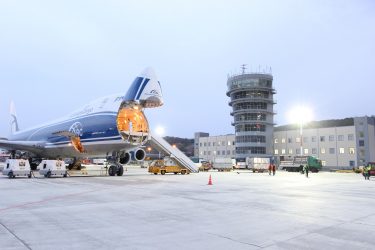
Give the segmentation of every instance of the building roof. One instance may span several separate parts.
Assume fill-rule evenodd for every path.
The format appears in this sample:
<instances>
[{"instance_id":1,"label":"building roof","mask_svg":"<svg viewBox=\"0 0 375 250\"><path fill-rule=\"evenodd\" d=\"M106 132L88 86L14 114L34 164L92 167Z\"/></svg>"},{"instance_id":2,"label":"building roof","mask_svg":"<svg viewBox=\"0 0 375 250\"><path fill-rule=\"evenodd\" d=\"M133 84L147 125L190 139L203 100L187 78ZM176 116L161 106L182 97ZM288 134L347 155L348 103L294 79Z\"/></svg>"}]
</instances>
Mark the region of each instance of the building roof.
<instances>
[{"instance_id":1,"label":"building roof","mask_svg":"<svg viewBox=\"0 0 375 250\"><path fill-rule=\"evenodd\" d=\"M327 128L332 127L354 126L354 118L346 118L342 119L336 119L317 121L313 121L303 125L303 128L306 129ZM299 129L299 125L297 124L287 124L289 125L285 125L274 127L274 131L279 131L294 130Z\"/></svg>"}]
</instances>

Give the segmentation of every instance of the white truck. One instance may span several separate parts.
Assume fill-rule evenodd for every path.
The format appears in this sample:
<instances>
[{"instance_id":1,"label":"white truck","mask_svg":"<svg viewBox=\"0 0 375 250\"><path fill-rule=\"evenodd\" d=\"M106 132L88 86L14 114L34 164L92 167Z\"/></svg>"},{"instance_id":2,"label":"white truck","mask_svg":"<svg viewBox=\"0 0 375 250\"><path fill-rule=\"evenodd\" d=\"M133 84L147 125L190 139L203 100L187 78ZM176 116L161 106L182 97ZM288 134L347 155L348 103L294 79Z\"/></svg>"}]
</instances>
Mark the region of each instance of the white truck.
<instances>
[{"instance_id":1,"label":"white truck","mask_svg":"<svg viewBox=\"0 0 375 250\"><path fill-rule=\"evenodd\" d=\"M67 172L65 162L61 160L44 160L38 165L39 173L40 175L44 175L44 177L48 178L52 176L60 176L67 177Z\"/></svg>"},{"instance_id":2,"label":"white truck","mask_svg":"<svg viewBox=\"0 0 375 250\"><path fill-rule=\"evenodd\" d=\"M216 158L213 160L212 169L213 169L219 170L217 171L221 172L225 171L229 171L233 170L233 169L235 165L235 160L230 158Z\"/></svg>"},{"instance_id":3,"label":"white truck","mask_svg":"<svg viewBox=\"0 0 375 250\"><path fill-rule=\"evenodd\" d=\"M14 178L17 176L26 176L29 178L31 178L31 172L30 165L28 160L20 159L10 159L6 160L6 165L2 171L3 175L7 175L10 178Z\"/></svg>"},{"instance_id":4,"label":"white truck","mask_svg":"<svg viewBox=\"0 0 375 250\"><path fill-rule=\"evenodd\" d=\"M257 172L263 173L264 172L268 171L268 168L270 164L270 158L249 157L248 157L246 159L246 164L248 169L252 170L254 173Z\"/></svg>"}]
</instances>

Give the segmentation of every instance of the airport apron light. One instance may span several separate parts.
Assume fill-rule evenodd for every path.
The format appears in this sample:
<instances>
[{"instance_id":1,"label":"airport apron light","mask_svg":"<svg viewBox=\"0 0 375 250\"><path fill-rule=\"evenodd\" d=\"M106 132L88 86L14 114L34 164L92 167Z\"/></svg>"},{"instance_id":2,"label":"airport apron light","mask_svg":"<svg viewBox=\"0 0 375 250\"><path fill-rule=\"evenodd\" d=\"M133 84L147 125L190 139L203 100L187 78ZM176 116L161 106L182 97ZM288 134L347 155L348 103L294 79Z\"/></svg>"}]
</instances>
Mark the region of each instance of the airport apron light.
<instances>
[{"instance_id":1,"label":"airport apron light","mask_svg":"<svg viewBox=\"0 0 375 250\"><path fill-rule=\"evenodd\" d=\"M135 145L141 144L147 140L149 131L149 127L147 119L144 114L142 106L135 103L130 102L123 102L120 107L117 116L117 125L118 131L121 136L123 140Z\"/></svg>"}]
</instances>

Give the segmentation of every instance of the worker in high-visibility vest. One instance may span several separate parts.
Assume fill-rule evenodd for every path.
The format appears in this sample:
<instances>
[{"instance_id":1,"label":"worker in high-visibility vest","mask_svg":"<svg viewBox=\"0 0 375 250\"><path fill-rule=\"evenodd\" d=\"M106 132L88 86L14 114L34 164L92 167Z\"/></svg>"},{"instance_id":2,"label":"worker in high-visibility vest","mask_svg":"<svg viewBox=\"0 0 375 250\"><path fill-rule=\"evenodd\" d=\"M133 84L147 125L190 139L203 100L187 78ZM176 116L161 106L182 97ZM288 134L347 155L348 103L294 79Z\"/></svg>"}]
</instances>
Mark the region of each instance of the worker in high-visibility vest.
<instances>
[{"instance_id":1,"label":"worker in high-visibility vest","mask_svg":"<svg viewBox=\"0 0 375 250\"><path fill-rule=\"evenodd\" d=\"M304 171L306 174L306 176L308 179L309 167L307 163L304 167Z\"/></svg>"}]
</instances>

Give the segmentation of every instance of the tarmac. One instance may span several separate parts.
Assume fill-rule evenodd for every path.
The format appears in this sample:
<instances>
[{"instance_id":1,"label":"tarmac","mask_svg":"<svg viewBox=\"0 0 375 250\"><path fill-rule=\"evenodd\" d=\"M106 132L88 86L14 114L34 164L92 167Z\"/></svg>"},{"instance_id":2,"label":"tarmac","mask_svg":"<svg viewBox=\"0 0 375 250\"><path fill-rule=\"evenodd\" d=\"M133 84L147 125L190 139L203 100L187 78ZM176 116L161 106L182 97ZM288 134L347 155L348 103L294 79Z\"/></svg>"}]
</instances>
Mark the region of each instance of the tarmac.
<instances>
[{"instance_id":1,"label":"tarmac","mask_svg":"<svg viewBox=\"0 0 375 250\"><path fill-rule=\"evenodd\" d=\"M375 178L367 182L360 174L323 172L312 174L308 178L298 173L276 172L276 176L270 176L266 173L238 172L208 172L186 175L158 175L148 174L147 170L129 166L123 177L111 177L25 178L8 179L5 175L0 177L0 250L29 249L326 249L375 249ZM207 185L211 174L213 185Z\"/></svg>"}]
</instances>

